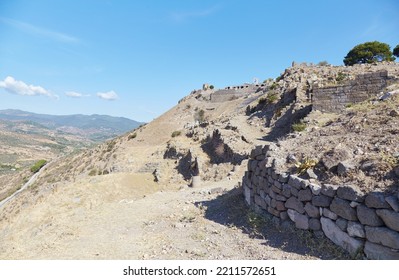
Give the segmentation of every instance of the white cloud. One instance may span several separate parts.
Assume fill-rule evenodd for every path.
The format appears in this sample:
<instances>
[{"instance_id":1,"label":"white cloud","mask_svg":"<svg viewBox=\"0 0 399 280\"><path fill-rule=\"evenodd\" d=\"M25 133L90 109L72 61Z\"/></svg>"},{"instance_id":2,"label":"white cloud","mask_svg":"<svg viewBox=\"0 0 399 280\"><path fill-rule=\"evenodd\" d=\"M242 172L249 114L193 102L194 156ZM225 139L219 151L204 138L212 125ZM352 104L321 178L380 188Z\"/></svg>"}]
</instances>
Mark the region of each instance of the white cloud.
<instances>
[{"instance_id":1,"label":"white cloud","mask_svg":"<svg viewBox=\"0 0 399 280\"><path fill-rule=\"evenodd\" d=\"M49 38L53 40L65 43L76 43L80 40L76 38L67 34L50 30L45 28L40 27L24 22L8 18L0 17L0 21L1 21L15 27L16 28L24 32L34 35Z\"/></svg>"},{"instance_id":2,"label":"white cloud","mask_svg":"<svg viewBox=\"0 0 399 280\"><path fill-rule=\"evenodd\" d=\"M25 82L16 80L13 77L9 76L2 81L0 81L0 88L4 89L8 92L14 94L20 95L31 96L42 95L50 97L57 97L49 92L49 91L40 86L30 85L26 84Z\"/></svg>"},{"instance_id":3,"label":"white cloud","mask_svg":"<svg viewBox=\"0 0 399 280\"><path fill-rule=\"evenodd\" d=\"M118 99L118 96L116 92L112 90L113 91L103 92L99 92L98 91L97 96L102 99L111 101L114 100Z\"/></svg>"},{"instance_id":4,"label":"white cloud","mask_svg":"<svg viewBox=\"0 0 399 280\"><path fill-rule=\"evenodd\" d=\"M174 12L170 14L172 20L176 22L183 22L192 19L197 18L201 18L209 16L213 14L219 10L221 8L217 5L214 6L207 9L194 11L186 11Z\"/></svg>"},{"instance_id":5,"label":"white cloud","mask_svg":"<svg viewBox=\"0 0 399 280\"><path fill-rule=\"evenodd\" d=\"M65 95L69 97L78 98L83 97L84 95L80 93L72 91L67 91L69 92L65 92Z\"/></svg>"}]
</instances>

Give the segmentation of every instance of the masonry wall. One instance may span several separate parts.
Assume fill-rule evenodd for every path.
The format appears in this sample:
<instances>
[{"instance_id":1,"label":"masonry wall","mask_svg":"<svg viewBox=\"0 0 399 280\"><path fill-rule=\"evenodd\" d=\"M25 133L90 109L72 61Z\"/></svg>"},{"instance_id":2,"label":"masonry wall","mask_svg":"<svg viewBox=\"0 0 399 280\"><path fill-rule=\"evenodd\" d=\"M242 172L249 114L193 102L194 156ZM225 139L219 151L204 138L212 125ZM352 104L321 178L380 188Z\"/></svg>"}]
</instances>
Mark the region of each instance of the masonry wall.
<instances>
[{"instance_id":1,"label":"masonry wall","mask_svg":"<svg viewBox=\"0 0 399 280\"><path fill-rule=\"evenodd\" d=\"M257 146L251 153L251 158L248 163L248 168L243 179L243 191L247 204L257 212L266 215L274 215L279 221L293 222L298 229L320 231L337 245L343 248L353 255L363 250L368 259L399 259L399 194L394 195L381 192L363 193L355 186L347 185L314 184L293 174L277 172L273 166L275 160L270 155L268 146Z\"/></svg>"},{"instance_id":2,"label":"masonry wall","mask_svg":"<svg viewBox=\"0 0 399 280\"><path fill-rule=\"evenodd\" d=\"M364 74L356 76L356 79L350 81L344 85L335 86L319 88L317 85L314 85L312 99L313 109L328 112L341 112L348 104L352 104L364 101L371 97L377 96L387 85L390 79L388 76L388 71L384 70L376 72Z\"/></svg>"}]
</instances>

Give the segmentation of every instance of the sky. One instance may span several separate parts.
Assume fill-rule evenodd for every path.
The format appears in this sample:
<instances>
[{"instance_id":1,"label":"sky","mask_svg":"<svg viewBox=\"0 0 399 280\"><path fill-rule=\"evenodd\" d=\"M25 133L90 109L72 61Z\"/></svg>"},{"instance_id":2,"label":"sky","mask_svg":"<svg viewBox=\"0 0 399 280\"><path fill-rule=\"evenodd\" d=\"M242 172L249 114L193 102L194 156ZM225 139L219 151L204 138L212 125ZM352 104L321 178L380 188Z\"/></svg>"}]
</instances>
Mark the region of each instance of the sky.
<instances>
[{"instance_id":1,"label":"sky","mask_svg":"<svg viewBox=\"0 0 399 280\"><path fill-rule=\"evenodd\" d=\"M355 45L375 40L389 44L393 48L399 44L399 0L327 0L321 1L213 0L148 0L144 1L114 0L0 0L0 109L18 109L39 113L63 115L70 114L104 114L129 118L139 121L150 121L177 104L180 99L207 83L219 88L276 77L294 62L316 63L326 61L334 65L343 65L342 59Z\"/></svg>"}]
</instances>

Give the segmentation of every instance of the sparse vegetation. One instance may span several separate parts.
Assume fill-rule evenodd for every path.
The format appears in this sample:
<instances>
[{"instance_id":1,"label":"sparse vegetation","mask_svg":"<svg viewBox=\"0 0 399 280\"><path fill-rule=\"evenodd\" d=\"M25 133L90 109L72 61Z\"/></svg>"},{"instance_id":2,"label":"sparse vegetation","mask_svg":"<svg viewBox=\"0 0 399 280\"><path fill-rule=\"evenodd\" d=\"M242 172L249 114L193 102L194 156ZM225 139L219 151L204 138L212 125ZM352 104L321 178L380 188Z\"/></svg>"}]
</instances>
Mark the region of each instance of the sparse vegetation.
<instances>
[{"instance_id":1,"label":"sparse vegetation","mask_svg":"<svg viewBox=\"0 0 399 280\"><path fill-rule=\"evenodd\" d=\"M321 66L326 66L330 64L326 61L321 61L316 65Z\"/></svg>"},{"instance_id":2,"label":"sparse vegetation","mask_svg":"<svg viewBox=\"0 0 399 280\"><path fill-rule=\"evenodd\" d=\"M298 122L293 124L292 125L292 129L296 132L301 132L305 130L306 128L306 124L302 122Z\"/></svg>"},{"instance_id":3,"label":"sparse vegetation","mask_svg":"<svg viewBox=\"0 0 399 280\"><path fill-rule=\"evenodd\" d=\"M302 174L306 172L307 170L312 168L317 164L317 160L311 159L307 157L301 161L296 164L295 165L297 169L298 174Z\"/></svg>"},{"instance_id":4,"label":"sparse vegetation","mask_svg":"<svg viewBox=\"0 0 399 280\"><path fill-rule=\"evenodd\" d=\"M335 80L339 83L345 80L348 76L348 75L342 72L338 72L338 73L335 79L337 79Z\"/></svg>"},{"instance_id":5,"label":"sparse vegetation","mask_svg":"<svg viewBox=\"0 0 399 280\"><path fill-rule=\"evenodd\" d=\"M39 171L43 166L47 164L47 161L42 159L42 160L37 161L30 169L31 172L35 173Z\"/></svg>"},{"instance_id":6,"label":"sparse vegetation","mask_svg":"<svg viewBox=\"0 0 399 280\"><path fill-rule=\"evenodd\" d=\"M278 96L276 92L272 91L270 91L267 96L267 100L268 104L270 104L274 103L278 100Z\"/></svg>"},{"instance_id":7,"label":"sparse vegetation","mask_svg":"<svg viewBox=\"0 0 399 280\"><path fill-rule=\"evenodd\" d=\"M93 176L97 175L97 171L94 167L88 174L89 176Z\"/></svg>"},{"instance_id":8,"label":"sparse vegetation","mask_svg":"<svg viewBox=\"0 0 399 280\"><path fill-rule=\"evenodd\" d=\"M209 87L211 90L215 88L213 87L215 86L211 85Z\"/></svg>"},{"instance_id":9,"label":"sparse vegetation","mask_svg":"<svg viewBox=\"0 0 399 280\"><path fill-rule=\"evenodd\" d=\"M133 133L132 133L128 136L128 140L131 140L136 138L137 137L137 133L135 132Z\"/></svg>"},{"instance_id":10,"label":"sparse vegetation","mask_svg":"<svg viewBox=\"0 0 399 280\"><path fill-rule=\"evenodd\" d=\"M201 110L197 110L195 113L194 117L195 121L199 121L197 122L202 123L205 121L205 112L202 108Z\"/></svg>"},{"instance_id":11,"label":"sparse vegetation","mask_svg":"<svg viewBox=\"0 0 399 280\"><path fill-rule=\"evenodd\" d=\"M181 135L181 131L173 131L171 135L172 138L177 137Z\"/></svg>"}]
</instances>

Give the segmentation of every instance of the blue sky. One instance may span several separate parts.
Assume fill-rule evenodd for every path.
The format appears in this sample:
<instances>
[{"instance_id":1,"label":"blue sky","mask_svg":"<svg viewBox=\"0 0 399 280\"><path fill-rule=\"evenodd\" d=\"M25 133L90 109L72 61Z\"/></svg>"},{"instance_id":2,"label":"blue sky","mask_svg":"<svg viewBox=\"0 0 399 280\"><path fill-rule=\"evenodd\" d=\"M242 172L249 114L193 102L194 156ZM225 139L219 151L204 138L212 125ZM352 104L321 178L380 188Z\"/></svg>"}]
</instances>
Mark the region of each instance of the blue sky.
<instances>
[{"instance_id":1,"label":"blue sky","mask_svg":"<svg viewBox=\"0 0 399 280\"><path fill-rule=\"evenodd\" d=\"M215 84L216 89L251 81L256 77L260 80L277 76L294 61L315 63L325 60L334 65L342 65L342 60L351 48L360 43L376 40L387 43L393 48L399 43L399 2L395 0L371 0L351 1L345 0L305 1L227 0L179 0L157 1L63 0L0 0L0 109L12 108L51 114L106 114L131 118L140 121L150 121L170 108L194 89L201 88L203 83Z\"/></svg>"}]
</instances>

